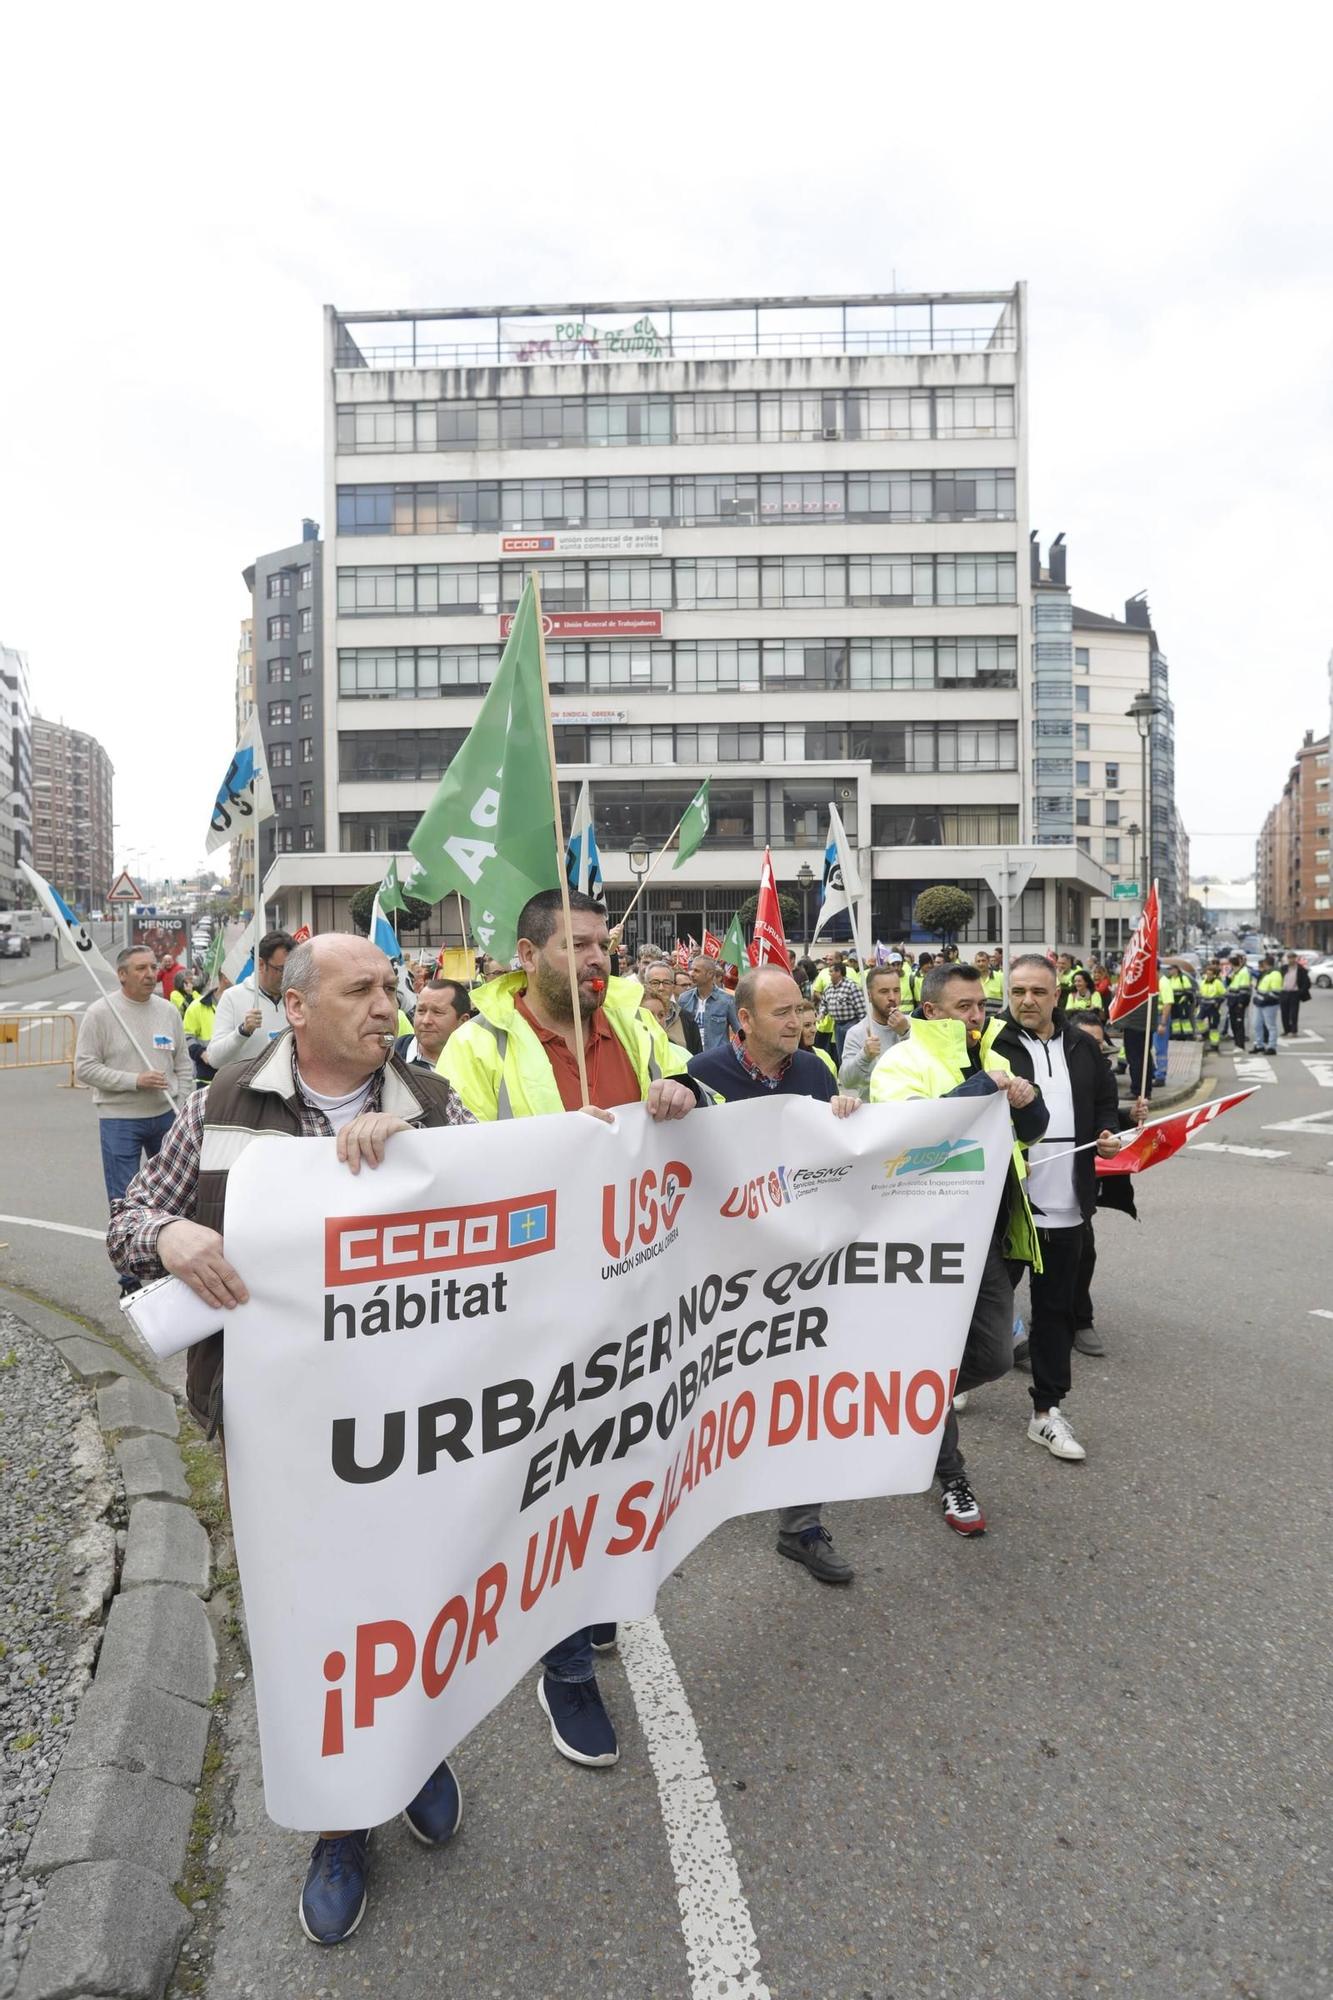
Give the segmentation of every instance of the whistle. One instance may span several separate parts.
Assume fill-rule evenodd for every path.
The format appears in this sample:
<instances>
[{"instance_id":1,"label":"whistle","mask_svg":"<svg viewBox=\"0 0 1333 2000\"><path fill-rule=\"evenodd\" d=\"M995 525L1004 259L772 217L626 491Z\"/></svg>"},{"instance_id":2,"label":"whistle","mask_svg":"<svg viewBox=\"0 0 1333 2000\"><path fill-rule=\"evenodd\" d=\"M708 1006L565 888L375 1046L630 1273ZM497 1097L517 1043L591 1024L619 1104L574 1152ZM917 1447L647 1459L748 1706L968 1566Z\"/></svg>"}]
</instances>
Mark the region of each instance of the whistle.
<instances>
[{"instance_id":1,"label":"whistle","mask_svg":"<svg viewBox=\"0 0 1333 2000\"><path fill-rule=\"evenodd\" d=\"M601 994L606 990L606 982L600 979L593 978L590 982L591 987L594 993Z\"/></svg>"}]
</instances>

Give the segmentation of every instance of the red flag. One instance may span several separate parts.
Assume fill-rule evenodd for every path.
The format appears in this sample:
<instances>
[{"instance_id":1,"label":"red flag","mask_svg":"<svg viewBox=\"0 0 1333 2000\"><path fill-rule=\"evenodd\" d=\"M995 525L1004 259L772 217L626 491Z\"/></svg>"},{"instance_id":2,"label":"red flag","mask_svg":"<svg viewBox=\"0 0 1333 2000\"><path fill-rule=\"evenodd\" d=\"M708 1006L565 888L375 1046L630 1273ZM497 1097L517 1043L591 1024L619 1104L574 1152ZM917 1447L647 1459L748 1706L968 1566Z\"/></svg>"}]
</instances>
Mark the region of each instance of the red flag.
<instances>
[{"instance_id":1,"label":"red flag","mask_svg":"<svg viewBox=\"0 0 1333 2000\"><path fill-rule=\"evenodd\" d=\"M292 934L294 943L298 945L311 937L311 932L308 925L303 925Z\"/></svg>"},{"instance_id":2,"label":"red flag","mask_svg":"<svg viewBox=\"0 0 1333 2000\"><path fill-rule=\"evenodd\" d=\"M762 863L753 941L750 947L751 964L755 966L773 964L790 973L791 967L774 876L770 850L766 846Z\"/></svg>"},{"instance_id":3,"label":"red flag","mask_svg":"<svg viewBox=\"0 0 1333 2000\"><path fill-rule=\"evenodd\" d=\"M702 950L705 955L713 959L720 960L722 948L722 941L713 934L710 929L705 928Z\"/></svg>"},{"instance_id":4,"label":"red flag","mask_svg":"<svg viewBox=\"0 0 1333 2000\"><path fill-rule=\"evenodd\" d=\"M1096 1171L1101 1176L1132 1174L1140 1172L1177 1152L1191 1133L1211 1122L1255 1093L1254 1087L1213 1100L1193 1110L1170 1114L1143 1127L1113 1159L1097 1158Z\"/></svg>"},{"instance_id":5,"label":"red flag","mask_svg":"<svg viewBox=\"0 0 1333 2000\"><path fill-rule=\"evenodd\" d=\"M1122 961L1119 984L1108 1011L1108 1022L1113 1022L1134 1011L1156 996L1158 983L1158 955L1159 909L1157 886L1154 881L1145 900L1143 912Z\"/></svg>"},{"instance_id":6,"label":"red flag","mask_svg":"<svg viewBox=\"0 0 1333 2000\"><path fill-rule=\"evenodd\" d=\"M677 967L689 970L691 961L689 947L685 941L678 939L673 955L673 961Z\"/></svg>"}]
</instances>

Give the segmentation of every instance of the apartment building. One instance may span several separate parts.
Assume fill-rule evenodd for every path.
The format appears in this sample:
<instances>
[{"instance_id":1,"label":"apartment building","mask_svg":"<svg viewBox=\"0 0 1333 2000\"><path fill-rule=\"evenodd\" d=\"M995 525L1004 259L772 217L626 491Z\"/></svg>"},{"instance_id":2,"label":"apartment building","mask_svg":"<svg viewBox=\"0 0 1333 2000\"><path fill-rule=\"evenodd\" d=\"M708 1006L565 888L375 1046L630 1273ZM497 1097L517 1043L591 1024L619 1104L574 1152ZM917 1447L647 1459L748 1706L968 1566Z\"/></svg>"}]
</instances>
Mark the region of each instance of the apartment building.
<instances>
[{"instance_id":1,"label":"apartment building","mask_svg":"<svg viewBox=\"0 0 1333 2000\"><path fill-rule=\"evenodd\" d=\"M31 708L27 658L21 651L0 644L0 911L25 907L32 901L31 892L17 865L24 859L31 864L32 773L31 752Z\"/></svg>"},{"instance_id":2,"label":"apartment building","mask_svg":"<svg viewBox=\"0 0 1333 2000\"><path fill-rule=\"evenodd\" d=\"M250 704L258 710L276 811L260 828L261 870L267 875L277 855L318 852L323 844L325 816L325 700L323 646L323 549L316 521L305 518L299 543L261 556L242 573L252 601L249 637ZM247 850L249 872L239 879L247 885L253 881L253 838L233 843L233 872L238 847Z\"/></svg>"},{"instance_id":3,"label":"apartment building","mask_svg":"<svg viewBox=\"0 0 1333 2000\"><path fill-rule=\"evenodd\" d=\"M962 882L978 905L968 943L1000 938L993 882L1002 852L1025 885L1013 908L1013 941L1088 946L1091 897L1110 892L1105 868L1071 841L1034 843L1031 805L1031 592L1027 539L1025 298L1022 287L991 293L413 310L384 315L326 309L326 507L333 528L324 576L324 825L319 853L278 853L265 892L286 923L342 926L350 896L400 853L475 715L530 567L540 568L557 751L567 801L590 779L611 914L634 893L630 851L664 841L702 776L712 777L711 836L693 860L652 885L639 907L649 936L721 931L757 883L759 851L771 845L780 887L799 902L803 869L819 876L831 799L859 853L867 928L880 938L910 938L915 895L938 880Z\"/></svg>"},{"instance_id":4,"label":"apartment building","mask_svg":"<svg viewBox=\"0 0 1333 2000\"><path fill-rule=\"evenodd\" d=\"M101 907L116 874L113 857L113 767L107 752L95 736L37 715L32 723L33 811L32 834L33 866L81 914Z\"/></svg>"},{"instance_id":5,"label":"apartment building","mask_svg":"<svg viewBox=\"0 0 1333 2000\"><path fill-rule=\"evenodd\" d=\"M1264 935L1277 936L1286 947L1333 950L1333 896L1330 885L1329 736L1318 737L1308 730L1289 771L1281 796L1266 817L1257 848L1259 926Z\"/></svg>"}]
</instances>

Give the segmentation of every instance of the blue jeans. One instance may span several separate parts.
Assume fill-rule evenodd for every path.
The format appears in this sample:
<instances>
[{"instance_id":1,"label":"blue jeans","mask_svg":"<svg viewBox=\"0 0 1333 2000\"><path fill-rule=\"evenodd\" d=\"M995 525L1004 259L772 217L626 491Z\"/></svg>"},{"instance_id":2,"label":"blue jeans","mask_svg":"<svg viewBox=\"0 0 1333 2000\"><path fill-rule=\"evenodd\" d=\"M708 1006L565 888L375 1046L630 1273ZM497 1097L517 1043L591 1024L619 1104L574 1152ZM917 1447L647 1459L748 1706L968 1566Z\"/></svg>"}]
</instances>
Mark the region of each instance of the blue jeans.
<instances>
[{"instance_id":1,"label":"blue jeans","mask_svg":"<svg viewBox=\"0 0 1333 2000\"><path fill-rule=\"evenodd\" d=\"M99 1132L103 1173L109 1204L113 1204L124 1197L141 1164L141 1159L150 1159L157 1154L174 1121L174 1114L168 1112L149 1117L125 1119L99 1119ZM135 1282L129 1273L118 1273L122 1287L132 1287Z\"/></svg>"},{"instance_id":2,"label":"blue jeans","mask_svg":"<svg viewBox=\"0 0 1333 2000\"><path fill-rule=\"evenodd\" d=\"M1157 1083L1162 1084L1166 1083L1170 1043L1170 1018L1162 1022L1154 1034L1153 1047L1154 1076Z\"/></svg>"},{"instance_id":3,"label":"blue jeans","mask_svg":"<svg viewBox=\"0 0 1333 2000\"><path fill-rule=\"evenodd\" d=\"M1262 1050L1273 1051L1277 1050L1277 1027L1279 1008L1276 1000L1264 1005L1256 998L1251 1009L1253 1048L1256 1052Z\"/></svg>"},{"instance_id":4,"label":"blue jeans","mask_svg":"<svg viewBox=\"0 0 1333 2000\"><path fill-rule=\"evenodd\" d=\"M556 1680L568 1683L589 1682L594 1676L594 1671L590 1628L581 1628L566 1638L543 1657L544 1669Z\"/></svg>"}]
</instances>

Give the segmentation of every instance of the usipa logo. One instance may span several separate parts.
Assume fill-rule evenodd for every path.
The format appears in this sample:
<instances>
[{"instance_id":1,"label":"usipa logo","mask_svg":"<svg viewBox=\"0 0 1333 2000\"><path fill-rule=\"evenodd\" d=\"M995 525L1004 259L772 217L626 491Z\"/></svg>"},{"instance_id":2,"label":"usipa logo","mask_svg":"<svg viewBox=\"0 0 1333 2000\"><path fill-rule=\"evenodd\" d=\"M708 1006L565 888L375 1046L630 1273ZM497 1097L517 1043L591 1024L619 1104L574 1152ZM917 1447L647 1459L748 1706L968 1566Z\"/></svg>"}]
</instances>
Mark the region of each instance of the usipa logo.
<instances>
[{"instance_id":1,"label":"usipa logo","mask_svg":"<svg viewBox=\"0 0 1333 2000\"><path fill-rule=\"evenodd\" d=\"M674 1225L693 1175L683 1162L670 1161L663 1167L659 1184L658 1172L650 1167L629 1181L626 1200L623 1184L605 1184L603 1191L602 1228L604 1246L612 1258L620 1259L638 1244L647 1247Z\"/></svg>"}]
</instances>

